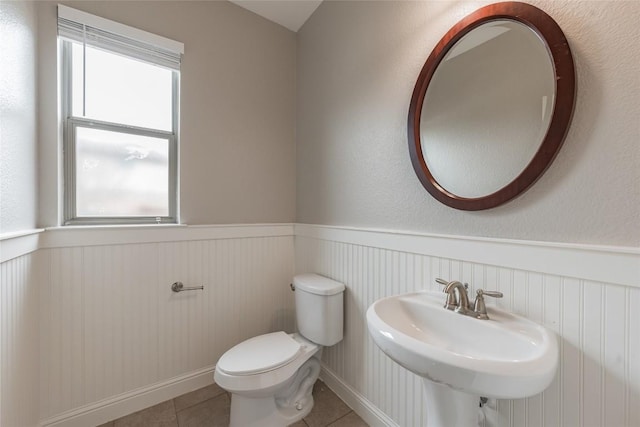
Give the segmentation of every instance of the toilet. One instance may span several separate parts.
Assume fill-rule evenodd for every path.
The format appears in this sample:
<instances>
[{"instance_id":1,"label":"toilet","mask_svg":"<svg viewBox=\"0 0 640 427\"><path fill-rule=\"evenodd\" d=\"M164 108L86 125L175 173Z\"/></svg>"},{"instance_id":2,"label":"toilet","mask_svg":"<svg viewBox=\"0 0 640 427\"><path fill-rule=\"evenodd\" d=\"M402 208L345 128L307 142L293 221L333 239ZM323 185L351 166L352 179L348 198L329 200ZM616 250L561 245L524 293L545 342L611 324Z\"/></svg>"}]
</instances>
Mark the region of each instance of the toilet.
<instances>
[{"instance_id":1,"label":"toilet","mask_svg":"<svg viewBox=\"0 0 640 427\"><path fill-rule=\"evenodd\" d=\"M216 364L214 379L219 386L231 393L230 427L283 427L299 421L309 413L313 406L312 388L320 373L320 360L323 347L333 345L343 340L343 302L344 284L319 275L310 273L295 276L292 287L295 291L296 316L298 333L290 334L281 331L257 336L238 344L226 352Z\"/></svg>"}]
</instances>

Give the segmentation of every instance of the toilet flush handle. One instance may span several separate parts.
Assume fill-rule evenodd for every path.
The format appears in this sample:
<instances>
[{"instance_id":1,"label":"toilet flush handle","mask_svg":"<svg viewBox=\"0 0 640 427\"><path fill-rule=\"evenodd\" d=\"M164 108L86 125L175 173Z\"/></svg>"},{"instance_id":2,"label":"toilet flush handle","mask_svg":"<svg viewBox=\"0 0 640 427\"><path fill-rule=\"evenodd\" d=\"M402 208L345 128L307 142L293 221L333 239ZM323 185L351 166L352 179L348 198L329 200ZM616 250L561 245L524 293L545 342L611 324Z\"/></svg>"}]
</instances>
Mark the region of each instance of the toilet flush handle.
<instances>
[{"instance_id":1,"label":"toilet flush handle","mask_svg":"<svg viewBox=\"0 0 640 427\"><path fill-rule=\"evenodd\" d=\"M292 291L295 291L295 285L292 283L290 283L290 287Z\"/></svg>"}]
</instances>

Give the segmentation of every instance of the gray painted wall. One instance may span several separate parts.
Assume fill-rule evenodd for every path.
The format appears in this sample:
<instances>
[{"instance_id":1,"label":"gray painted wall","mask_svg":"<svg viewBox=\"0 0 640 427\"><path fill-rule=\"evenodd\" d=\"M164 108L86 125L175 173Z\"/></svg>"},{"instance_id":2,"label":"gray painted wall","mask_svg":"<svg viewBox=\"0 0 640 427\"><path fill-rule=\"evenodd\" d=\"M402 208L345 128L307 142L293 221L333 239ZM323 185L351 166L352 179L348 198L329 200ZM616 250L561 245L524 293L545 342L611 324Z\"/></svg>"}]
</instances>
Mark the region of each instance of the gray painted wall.
<instances>
[{"instance_id":1,"label":"gray painted wall","mask_svg":"<svg viewBox=\"0 0 640 427\"><path fill-rule=\"evenodd\" d=\"M640 2L529 1L549 13L563 29L573 50L578 76L578 96L573 122L564 145L555 161L542 178L525 194L505 205L487 211L467 212L451 209L431 198L418 181L411 165L407 146L406 125L410 98L419 72L431 50L443 35L460 19L489 2L451 1L408 2L324 2L298 33L297 184L297 221L303 223L382 228L446 234L630 246L640 245L640 70Z\"/></svg>"},{"instance_id":2,"label":"gray painted wall","mask_svg":"<svg viewBox=\"0 0 640 427\"><path fill-rule=\"evenodd\" d=\"M2 55L0 62L0 233L5 233L35 228L37 215L37 183L36 84L36 12L33 4L28 2L4 2L0 2L0 51Z\"/></svg>"},{"instance_id":3,"label":"gray painted wall","mask_svg":"<svg viewBox=\"0 0 640 427\"><path fill-rule=\"evenodd\" d=\"M171 1L162 2L64 1L66 5L185 43L185 51L181 74L181 137L180 141L181 221L188 224L254 223L293 222L295 214L295 33L228 2L193 2ZM57 224L61 201L58 180L61 156L58 141L56 78L56 2L39 2L40 105L41 197L40 225L52 226Z\"/></svg>"}]
</instances>

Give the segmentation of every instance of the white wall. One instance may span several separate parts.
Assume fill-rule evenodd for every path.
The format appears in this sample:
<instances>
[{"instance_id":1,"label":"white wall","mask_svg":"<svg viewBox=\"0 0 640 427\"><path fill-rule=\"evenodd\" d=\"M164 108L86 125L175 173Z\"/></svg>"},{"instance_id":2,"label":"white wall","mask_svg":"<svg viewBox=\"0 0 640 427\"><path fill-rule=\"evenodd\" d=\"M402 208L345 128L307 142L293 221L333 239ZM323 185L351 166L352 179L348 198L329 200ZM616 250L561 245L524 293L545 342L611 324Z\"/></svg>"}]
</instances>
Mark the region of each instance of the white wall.
<instances>
[{"instance_id":1,"label":"white wall","mask_svg":"<svg viewBox=\"0 0 640 427\"><path fill-rule=\"evenodd\" d=\"M31 253L0 263L0 425L8 427L35 427L39 419L39 395L40 387L39 364L40 351L39 340L39 305L40 295L39 290L42 259L38 253Z\"/></svg>"},{"instance_id":2,"label":"white wall","mask_svg":"<svg viewBox=\"0 0 640 427\"><path fill-rule=\"evenodd\" d=\"M433 47L457 21L490 1L358 2L323 2L298 33L297 198L297 222L309 225L296 226L296 272L315 271L347 284L345 340L324 352L325 380L372 425L421 426L425 418L421 380L387 358L368 337L365 319L366 308L379 297L434 287L434 278L469 281L471 288L500 289L506 296L497 304L539 322L558 333L561 348L559 372L548 391L528 399L491 402L496 419L485 426L604 426L629 427L640 424L640 321L634 307L640 304L640 149L639 102L640 45L630 41L639 39L640 2L541 1L531 0L556 20L569 40L577 70L577 101L573 121L563 148L543 177L527 193L503 206L486 211L466 212L449 208L432 199L416 178L408 152L407 119L410 99L418 74ZM583 250L566 257L554 251L564 243L610 245L597 253L612 251L626 261L626 281L613 280L620 263L602 258L598 263ZM518 239L522 241L497 257L494 246L511 244L486 238ZM447 240L463 242L453 252ZM381 229L407 232L405 237ZM358 227L356 231L337 226Z\"/></svg>"},{"instance_id":3,"label":"white wall","mask_svg":"<svg viewBox=\"0 0 640 427\"><path fill-rule=\"evenodd\" d=\"M544 1L534 0L529 2L540 7L556 20L568 38L577 68L577 104L568 136L555 161L539 181L521 197L495 209L477 212L458 211L442 205L430 196L418 181L410 162L407 137L407 121L410 98L420 70L432 49L444 34L463 17L490 1L407 1L323 2L298 33L297 200L297 223L370 227L435 233L628 246L640 246L640 129L637 118L640 114L638 75L640 71L640 44L631 41L640 39L640 2Z\"/></svg>"},{"instance_id":4,"label":"white wall","mask_svg":"<svg viewBox=\"0 0 640 427\"><path fill-rule=\"evenodd\" d=\"M383 232L377 230L298 225L296 229L296 272L314 271L345 283L345 336L342 342L323 351L324 380L372 426L422 427L426 425L425 398L421 379L388 358L375 344L368 333L365 316L367 308L378 298L426 289L441 290L434 278L468 282L472 291L479 288L502 291L505 297L499 300L487 299L487 303L524 316L545 326L558 334L560 359L557 375L546 391L526 399L490 401L485 427L559 426L566 427L608 426L615 427L640 426L640 314L636 308L640 302L640 250L550 244ZM603 275L596 278L597 273L588 272L591 266Z\"/></svg>"},{"instance_id":5,"label":"white wall","mask_svg":"<svg viewBox=\"0 0 640 427\"><path fill-rule=\"evenodd\" d=\"M0 423L8 427L97 425L211 383L214 363L232 345L251 336L275 330L294 330L294 305L288 284L295 272L317 272L345 283L345 341L324 351L324 380L373 425L419 426L425 416L421 381L382 354L368 335L364 315L368 306L380 297L434 287L434 277L455 278L469 282L472 288L498 289L506 295L497 305L539 322L559 334L561 364L555 380L545 393L523 400L490 402L502 421L486 423L484 427L533 425L598 426L632 427L640 422L640 359L640 319L635 308L640 302L640 252L636 249L549 244L395 233L372 230L286 224L276 225L185 227L128 227L110 230L71 228L0 240L0 385ZM188 285L204 284L206 290L174 295L168 288L176 279Z\"/></svg>"},{"instance_id":6,"label":"white wall","mask_svg":"<svg viewBox=\"0 0 640 427\"><path fill-rule=\"evenodd\" d=\"M0 240L3 256L17 256L0 263L0 424L4 427L64 426L68 427L98 425L212 383L214 366L220 356L234 345L252 336L280 330L294 332L293 292L288 288L293 274L293 226L289 225L227 226L153 228L128 227L110 230L76 229L48 231L39 235L39 251L20 254L19 245L10 245L11 241L28 243L31 236ZM174 281L181 281L187 286L204 285L204 290L175 293L169 288Z\"/></svg>"},{"instance_id":7,"label":"white wall","mask_svg":"<svg viewBox=\"0 0 640 427\"><path fill-rule=\"evenodd\" d=\"M45 425L74 416L91 416L96 425L124 415L105 411L100 403L107 398L116 401L119 396L204 371L209 384L213 381L213 367L220 356L238 342L258 334L280 330L294 330L293 299L289 286L293 269L293 239L291 226L269 227L247 227L228 229L211 227L178 231L178 237L165 241L166 233L158 234L163 241L129 244L128 237L120 244L87 245L84 241L61 231L60 238L69 239L60 247L55 235L47 245L55 246L43 251L44 267L49 271L48 278L42 285L42 292L48 296L46 305L41 309L42 323L41 417ZM174 281L181 281L187 286L204 285L204 290L176 294L169 289ZM83 414L77 415L78 408L83 408Z\"/></svg>"},{"instance_id":8,"label":"white wall","mask_svg":"<svg viewBox=\"0 0 640 427\"><path fill-rule=\"evenodd\" d=\"M253 223L293 222L295 213L295 33L228 2L138 1L116 2L104 1L70 2L64 1L66 5L185 43L185 52L181 70L180 195L181 222L191 224ZM56 84L56 2L38 2L40 96L41 205L39 222L41 226L57 226L60 197L57 178L60 173Z\"/></svg>"},{"instance_id":9,"label":"white wall","mask_svg":"<svg viewBox=\"0 0 640 427\"><path fill-rule=\"evenodd\" d=\"M324 2L298 36L296 77L293 34L226 2L82 2L69 5L182 41L186 44L183 87L183 219L188 222L290 222L294 214L294 187L297 181L299 222L357 225L443 233L633 246L639 244L638 127L638 46L628 42L638 37L638 8L635 2L536 2L560 22L571 43L578 68L578 105L569 138L551 169L528 193L506 206L486 212L467 213L451 210L430 199L413 174L406 146L406 120L409 98L418 72L430 50L453 23L485 2ZM211 365L229 345L257 332L292 327L289 282L294 272L293 233L260 228L174 228L64 231L0 241L0 424L9 426L97 424L170 397L211 380ZM426 287L436 274L469 280L473 286L497 284L508 296L503 306L538 320L559 333L562 344L562 366L552 387L542 395L522 401L500 401L497 406L507 425L580 425L635 425L639 423L640 349L637 312L640 271L632 283L604 280L595 273L585 276L502 265L486 260L486 247L475 247L464 260L437 247L393 246L376 232L368 231L365 242L341 237L341 230L327 238L302 230L296 240L296 271L316 271L347 283L346 340L325 354L328 380L380 421L417 426L422 418L420 382L385 358L370 342L364 326L364 309L377 297ZM33 129L38 128L40 156L40 225L55 225L59 200L55 65L55 3L41 2L37 8L40 119L35 127L35 107L26 107L27 124L17 126L28 146L34 142ZM1 217L31 218L2 232L35 227L35 189L29 178L5 191L3 174L2 196L25 186L27 196ZM34 4L2 2L3 29L7 10L34 35ZM167 290L172 280L207 284L205 293L173 295ZM298 176L293 158L294 85L298 78ZM228 336L229 319L256 306L265 308L254 318L238 318ZM35 180L35 155L20 169ZM552 243L533 252L543 258L555 253ZM281 298L263 306L263 292L280 294ZM588 270L589 262L577 256L574 266ZM27 94L37 86L27 78ZM28 76L33 62L21 64Z\"/></svg>"},{"instance_id":10,"label":"white wall","mask_svg":"<svg viewBox=\"0 0 640 427\"><path fill-rule=\"evenodd\" d=\"M4 2L0 2L0 50L2 57L0 64L0 236L35 228L37 219L37 145L36 122L37 118L36 101L36 12L33 2ZM11 250L4 241L0 251L0 426L35 426L38 420L39 392L39 295L38 290L39 258L37 254L30 254L14 259L7 258Z\"/></svg>"},{"instance_id":11,"label":"white wall","mask_svg":"<svg viewBox=\"0 0 640 427\"><path fill-rule=\"evenodd\" d=\"M37 37L36 14L34 4L30 2L20 2L2 1L0 5L0 51L2 55L0 70L0 234L27 229L35 228L37 219L37 146L36 121L37 117L36 104L36 41Z\"/></svg>"},{"instance_id":12,"label":"white wall","mask_svg":"<svg viewBox=\"0 0 640 427\"><path fill-rule=\"evenodd\" d=\"M155 229L149 241L129 229L107 231L100 240L90 230L62 232L64 244L48 242L44 250L37 234L19 237L37 227L59 225L61 158L57 96L56 2L4 2L0 3L3 59L1 68L2 144L0 155L0 279L0 426L29 427L39 424L92 426L212 382L212 367L221 353L238 341L261 332L293 328L289 284L293 268L291 226L288 232L210 233L203 229ZM64 2L70 6L186 43L182 72L181 125L181 210L183 222L194 223L289 223L295 216L294 98L295 82L295 34L228 2L104 2ZM172 280L201 281L208 287L203 293L174 295L168 290ZM79 243L68 237L86 232L92 237ZM137 236L119 246L117 235ZM256 315L237 317L256 308ZM39 216L37 210L38 186L40 198Z\"/></svg>"}]
</instances>

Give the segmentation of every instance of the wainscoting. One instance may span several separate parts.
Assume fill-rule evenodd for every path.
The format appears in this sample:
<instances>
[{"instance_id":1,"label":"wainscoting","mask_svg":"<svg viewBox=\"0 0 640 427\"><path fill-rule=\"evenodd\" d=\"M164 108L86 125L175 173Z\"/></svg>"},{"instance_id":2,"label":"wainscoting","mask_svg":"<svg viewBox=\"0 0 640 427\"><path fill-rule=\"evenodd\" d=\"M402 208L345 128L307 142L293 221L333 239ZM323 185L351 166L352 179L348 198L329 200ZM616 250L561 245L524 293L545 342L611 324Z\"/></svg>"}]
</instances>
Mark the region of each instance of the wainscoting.
<instances>
[{"instance_id":1,"label":"wainscoting","mask_svg":"<svg viewBox=\"0 0 640 427\"><path fill-rule=\"evenodd\" d=\"M39 371L39 283L38 276L42 257L40 253L34 252L0 263L0 425L9 427L36 426L39 420L38 403L38 396L40 384ZM2 254L11 252L3 246Z\"/></svg>"},{"instance_id":2,"label":"wainscoting","mask_svg":"<svg viewBox=\"0 0 640 427\"><path fill-rule=\"evenodd\" d=\"M2 427L44 426L87 426L99 424L211 383L216 360L230 347L249 337L276 330L293 331L295 326L293 295L289 287L293 273L293 225L179 227L156 230L140 228L51 230L41 234L39 251L2 263ZM174 281L181 281L187 286L203 285L205 290L175 293L169 288ZM24 276L38 271L42 273L38 282ZM22 401L26 410L13 406ZM21 384L25 373L29 382Z\"/></svg>"},{"instance_id":3,"label":"wainscoting","mask_svg":"<svg viewBox=\"0 0 640 427\"><path fill-rule=\"evenodd\" d=\"M436 289L435 277L468 281L472 288L499 289L506 297L493 303L542 323L559 334L561 366L555 380L547 391L530 399L490 401L485 426L589 426L630 427L640 425L640 251L636 248L613 248L413 234L319 226L282 224L196 227L64 228L10 236L0 241L0 425L7 427L62 426L67 427L96 425L209 384L216 361L230 346L251 336L279 329L290 331L295 327L293 297L288 287L294 272L316 272L346 283L345 340L324 352L322 379L369 424L376 426L421 426L425 418L421 380L384 356L369 338L365 321L366 308L379 297L424 289ZM188 286L205 285L205 290L174 294L169 287L176 280Z\"/></svg>"},{"instance_id":4,"label":"wainscoting","mask_svg":"<svg viewBox=\"0 0 640 427\"><path fill-rule=\"evenodd\" d=\"M490 401L485 426L563 426L568 427L587 426L628 427L640 425L640 290L640 257L637 249L609 248L434 236L317 226L296 225L296 272L313 271L346 283L345 340L324 352L325 382L371 425L422 426L425 418L421 380L392 361L377 348L367 333L365 313L371 303L381 297L426 289L437 290L436 277L468 282L471 288L496 289L505 293L505 298L491 303L544 324L559 335L560 347L560 367L556 379L544 393L527 399ZM617 285L588 279L589 274L611 278Z\"/></svg>"}]
</instances>

